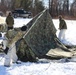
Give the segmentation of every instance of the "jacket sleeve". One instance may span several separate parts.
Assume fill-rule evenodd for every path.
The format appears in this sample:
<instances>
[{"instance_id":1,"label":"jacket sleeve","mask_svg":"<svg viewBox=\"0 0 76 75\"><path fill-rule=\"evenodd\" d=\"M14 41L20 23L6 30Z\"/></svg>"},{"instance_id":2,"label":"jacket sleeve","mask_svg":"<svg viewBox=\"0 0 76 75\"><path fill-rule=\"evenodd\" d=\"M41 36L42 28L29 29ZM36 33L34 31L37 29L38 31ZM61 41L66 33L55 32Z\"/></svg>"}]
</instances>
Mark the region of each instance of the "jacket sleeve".
<instances>
[{"instance_id":1,"label":"jacket sleeve","mask_svg":"<svg viewBox=\"0 0 76 75\"><path fill-rule=\"evenodd\" d=\"M6 24L8 24L8 18L6 18Z\"/></svg>"}]
</instances>

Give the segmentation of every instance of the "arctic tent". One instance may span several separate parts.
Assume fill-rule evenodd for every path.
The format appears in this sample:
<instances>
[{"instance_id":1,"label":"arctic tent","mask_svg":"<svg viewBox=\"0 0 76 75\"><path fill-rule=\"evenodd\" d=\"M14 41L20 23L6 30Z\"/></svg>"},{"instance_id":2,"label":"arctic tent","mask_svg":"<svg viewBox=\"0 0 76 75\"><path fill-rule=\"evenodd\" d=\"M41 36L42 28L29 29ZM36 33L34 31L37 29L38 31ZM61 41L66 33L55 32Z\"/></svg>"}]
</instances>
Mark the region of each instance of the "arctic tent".
<instances>
[{"instance_id":1,"label":"arctic tent","mask_svg":"<svg viewBox=\"0 0 76 75\"><path fill-rule=\"evenodd\" d=\"M71 57L76 55L76 50L75 52L76 49L69 49L63 44L61 42L57 37L56 35L56 31L57 31L53 23L51 15L50 15L48 10L45 10L43 11L35 17L26 25L27 27L26 33L23 37L25 41L27 46L31 49L36 56L40 58L45 57L60 58L67 57ZM23 26L22 28L24 31L25 27L25 26Z\"/></svg>"}]
</instances>

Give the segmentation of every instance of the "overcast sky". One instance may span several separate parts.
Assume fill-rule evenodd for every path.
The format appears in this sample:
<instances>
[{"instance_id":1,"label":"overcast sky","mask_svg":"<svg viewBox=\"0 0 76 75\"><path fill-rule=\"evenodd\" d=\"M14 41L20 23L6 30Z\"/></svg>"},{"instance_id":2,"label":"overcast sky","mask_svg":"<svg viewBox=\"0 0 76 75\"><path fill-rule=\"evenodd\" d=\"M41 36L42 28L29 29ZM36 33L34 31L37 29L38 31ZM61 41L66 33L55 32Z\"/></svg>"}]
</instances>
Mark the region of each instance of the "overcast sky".
<instances>
[{"instance_id":1,"label":"overcast sky","mask_svg":"<svg viewBox=\"0 0 76 75\"><path fill-rule=\"evenodd\" d=\"M50 0L43 0L45 7L48 7L49 1Z\"/></svg>"}]
</instances>

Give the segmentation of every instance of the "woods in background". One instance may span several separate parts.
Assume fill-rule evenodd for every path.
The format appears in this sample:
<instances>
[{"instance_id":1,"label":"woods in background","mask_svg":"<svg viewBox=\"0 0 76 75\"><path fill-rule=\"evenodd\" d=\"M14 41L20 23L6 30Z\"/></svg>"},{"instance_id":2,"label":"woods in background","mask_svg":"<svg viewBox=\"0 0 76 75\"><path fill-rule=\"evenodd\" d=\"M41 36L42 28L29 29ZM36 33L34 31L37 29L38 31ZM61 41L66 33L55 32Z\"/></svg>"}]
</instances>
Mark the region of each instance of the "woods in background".
<instances>
[{"instance_id":1,"label":"woods in background","mask_svg":"<svg viewBox=\"0 0 76 75\"><path fill-rule=\"evenodd\" d=\"M45 9L45 6L43 2L45 0L0 0L0 11L6 12L6 11L10 10L11 11L15 9L20 8L24 9L28 11L31 11L33 15L34 16L40 12ZM70 16L68 15L76 17L76 0L48 0L48 4L47 2L48 6L47 4L48 8L48 9L52 17L55 17L59 15L63 15L67 16L65 15Z\"/></svg>"},{"instance_id":2,"label":"woods in background","mask_svg":"<svg viewBox=\"0 0 76 75\"><path fill-rule=\"evenodd\" d=\"M76 16L76 0L49 0L49 10L50 14L54 17L59 15L63 15L67 16L71 15L69 16ZM72 2L71 3L71 1L72 1Z\"/></svg>"},{"instance_id":3,"label":"woods in background","mask_svg":"<svg viewBox=\"0 0 76 75\"><path fill-rule=\"evenodd\" d=\"M33 15L34 16L43 10L44 10L43 2L39 0L1 0L0 5L0 11L6 12L7 11L11 11L15 9L19 9L17 8L23 9L27 11L31 11Z\"/></svg>"}]
</instances>

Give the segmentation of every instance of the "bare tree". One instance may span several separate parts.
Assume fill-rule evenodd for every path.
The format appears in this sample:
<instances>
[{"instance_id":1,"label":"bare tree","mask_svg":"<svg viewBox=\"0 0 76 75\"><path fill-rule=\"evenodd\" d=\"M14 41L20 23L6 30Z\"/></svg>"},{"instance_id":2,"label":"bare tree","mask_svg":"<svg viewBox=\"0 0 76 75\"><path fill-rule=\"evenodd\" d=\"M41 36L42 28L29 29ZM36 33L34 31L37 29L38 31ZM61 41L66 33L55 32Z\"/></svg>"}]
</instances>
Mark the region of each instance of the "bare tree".
<instances>
[{"instance_id":1,"label":"bare tree","mask_svg":"<svg viewBox=\"0 0 76 75\"><path fill-rule=\"evenodd\" d=\"M64 0L63 5L63 14L65 15L69 14L69 0Z\"/></svg>"},{"instance_id":2,"label":"bare tree","mask_svg":"<svg viewBox=\"0 0 76 75\"><path fill-rule=\"evenodd\" d=\"M52 16L55 16L67 14L69 13L69 0L49 0L49 10Z\"/></svg>"},{"instance_id":3,"label":"bare tree","mask_svg":"<svg viewBox=\"0 0 76 75\"><path fill-rule=\"evenodd\" d=\"M4 12L7 10L7 7L5 3L5 0L1 0L0 6L0 10Z\"/></svg>"},{"instance_id":4,"label":"bare tree","mask_svg":"<svg viewBox=\"0 0 76 75\"><path fill-rule=\"evenodd\" d=\"M33 14L34 12L34 16L35 15L42 11L43 9L44 11L44 6L42 1L40 0L1 0L0 9L2 11L6 12L7 10L11 10L10 11L18 8L22 8L29 11L30 10Z\"/></svg>"},{"instance_id":5,"label":"bare tree","mask_svg":"<svg viewBox=\"0 0 76 75\"><path fill-rule=\"evenodd\" d=\"M62 13L63 7L63 0L58 0L58 15L62 15L63 11Z\"/></svg>"},{"instance_id":6,"label":"bare tree","mask_svg":"<svg viewBox=\"0 0 76 75\"><path fill-rule=\"evenodd\" d=\"M51 14L53 17L58 15L58 0L49 0L49 10Z\"/></svg>"},{"instance_id":7,"label":"bare tree","mask_svg":"<svg viewBox=\"0 0 76 75\"><path fill-rule=\"evenodd\" d=\"M38 0L32 0L33 2L32 1L33 5L32 7L33 11L33 14L34 16L43 10L44 10L44 6L42 1Z\"/></svg>"},{"instance_id":8,"label":"bare tree","mask_svg":"<svg viewBox=\"0 0 76 75\"><path fill-rule=\"evenodd\" d=\"M76 0L74 0L71 6L71 7L70 11L73 16L76 16Z\"/></svg>"}]
</instances>

